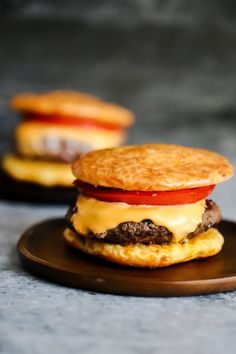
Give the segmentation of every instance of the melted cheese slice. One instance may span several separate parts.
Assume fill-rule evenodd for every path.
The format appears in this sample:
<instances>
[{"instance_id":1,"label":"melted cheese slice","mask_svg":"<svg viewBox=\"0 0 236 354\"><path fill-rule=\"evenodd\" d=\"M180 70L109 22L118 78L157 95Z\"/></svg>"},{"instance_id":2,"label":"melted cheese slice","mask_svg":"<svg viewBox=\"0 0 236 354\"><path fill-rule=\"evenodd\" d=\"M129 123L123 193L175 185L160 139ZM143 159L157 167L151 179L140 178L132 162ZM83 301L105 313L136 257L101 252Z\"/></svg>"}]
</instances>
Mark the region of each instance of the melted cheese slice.
<instances>
[{"instance_id":1,"label":"melted cheese slice","mask_svg":"<svg viewBox=\"0 0 236 354\"><path fill-rule=\"evenodd\" d=\"M89 232L98 233L102 233L110 229L115 228L118 224L129 221L134 222L140 222L149 219L156 225L163 226L173 233L173 241L178 242L182 240L187 235L195 230L202 221L202 217L205 210L206 203L204 199L196 203L171 206L155 206L139 205L135 206L124 203L117 203L105 202L83 196L79 196L76 204L79 211L73 215L71 220L76 231L84 236Z\"/></svg>"},{"instance_id":2,"label":"melted cheese slice","mask_svg":"<svg viewBox=\"0 0 236 354\"><path fill-rule=\"evenodd\" d=\"M60 140L64 141L76 149L83 152L83 145L86 151L87 150L107 148L113 147L122 144L125 138L125 131L115 131L103 129L92 129L80 127L75 127L55 125L46 123L30 122L22 122L17 128L15 133L17 148L21 153L27 156L37 155L42 156L49 154L47 153L57 154L60 147Z\"/></svg>"},{"instance_id":3,"label":"melted cheese slice","mask_svg":"<svg viewBox=\"0 0 236 354\"><path fill-rule=\"evenodd\" d=\"M41 160L30 160L24 159L12 154L8 154L3 157L2 162L3 169L5 170L8 175L17 180L38 184L46 187L63 186L68 187L72 187L72 185L74 178L71 171L70 165L66 163L46 161Z\"/></svg>"}]
</instances>

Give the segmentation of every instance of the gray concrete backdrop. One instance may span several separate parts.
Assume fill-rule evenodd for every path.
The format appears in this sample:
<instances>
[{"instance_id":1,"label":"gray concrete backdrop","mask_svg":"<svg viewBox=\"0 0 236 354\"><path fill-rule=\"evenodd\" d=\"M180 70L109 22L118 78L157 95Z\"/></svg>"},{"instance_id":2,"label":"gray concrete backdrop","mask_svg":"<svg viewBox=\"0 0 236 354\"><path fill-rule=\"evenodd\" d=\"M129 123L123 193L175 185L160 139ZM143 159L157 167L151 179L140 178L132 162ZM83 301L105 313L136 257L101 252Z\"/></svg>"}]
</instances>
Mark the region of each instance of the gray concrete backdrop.
<instances>
[{"instance_id":1,"label":"gray concrete backdrop","mask_svg":"<svg viewBox=\"0 0 236 354\"><path fill-rule=\"evenodd\" d=\"M162 22L167 23L177 23L181 24L186 23L191 25L194 22L216 23L220 25L235 25L236 7L234 0L197 0L199 1L191 0L2 0L0 7L1 12L6 15L28 18L62 18L66 19L71 18L91 24L98 23L109 23L130 26L137 24Z\"/></svg>"},{"instance_id":2,"label":"gray concrete backdrop","mask_svg":"<svg viewBox=\"0 0 236 354\"><path fill-rule=\"evenodd\" d=\"M10 136L18 118L7 109L7 101L13 95L22 91L40 91L58 88L63 89L78 89L96 94L106 99L123 104L134 111L137 117L137 125L131 130L129 142L162 141L208 147L233 156L236 152L235 128L236 96L236 46L236 28L221 28L214 26L199 26L189 27L173 25L143 25L136 28L123 28L100 26L90 27L71 21L37 19L19 20L4 18L0 24L0 150L7 150L10 145Z\"/></svg>"}]
</instances>

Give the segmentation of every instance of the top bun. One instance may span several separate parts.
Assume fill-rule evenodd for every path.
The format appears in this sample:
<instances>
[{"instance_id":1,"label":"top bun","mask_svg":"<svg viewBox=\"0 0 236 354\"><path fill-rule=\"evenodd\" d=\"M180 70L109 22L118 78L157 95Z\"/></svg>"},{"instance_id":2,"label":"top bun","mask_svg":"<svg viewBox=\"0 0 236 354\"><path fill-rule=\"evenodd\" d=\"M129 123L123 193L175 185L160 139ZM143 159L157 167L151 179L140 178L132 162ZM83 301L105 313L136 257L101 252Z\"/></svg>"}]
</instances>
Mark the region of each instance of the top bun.
<instances>
[{"instance_id":1,"label":"top bun","mask_svg":"<svg viewBox=\"0 0 236 354\"><path fill-rule=\"evenodd\" d=\"M113 123L125 127L129 126L133 123L134 119L132 112L120 106L106 102L94 96L78 92L66 91L53 91L41 94L26 94L15 95L10 102L10 106L15 110L25 112L34 112L44 114L54 114L65 115L73 117L93 119L99 121Z\"/></svg>"},{"instance_id":2,"label":"top bun","mask_svg":"<svg viewBox=\"0 0 236 354\"><path fill-rule=\"evenodd\" d=\"M171 190L187 188L191 188L216 184L230 178L233 174L233 167L226 158L216 153L207 150L167 144L147 144L145 145L128 146L117 148L100 150L91 152L84 155L72 165L72 169L75 177L82 181L94 185L124 189L124 190L149 191Z\"/></svg>"}]
</instances>

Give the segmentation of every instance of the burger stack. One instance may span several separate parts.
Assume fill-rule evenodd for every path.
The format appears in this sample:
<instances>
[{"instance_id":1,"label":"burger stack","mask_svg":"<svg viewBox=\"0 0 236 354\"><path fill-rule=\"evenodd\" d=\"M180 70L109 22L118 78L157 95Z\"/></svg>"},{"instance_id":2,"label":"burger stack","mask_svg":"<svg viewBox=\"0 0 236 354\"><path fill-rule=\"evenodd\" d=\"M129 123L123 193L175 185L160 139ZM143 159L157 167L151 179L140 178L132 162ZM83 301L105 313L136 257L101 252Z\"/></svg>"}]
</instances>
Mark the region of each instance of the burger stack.
<instances>
[{"instance_id":1,"label":"burger stack","mask_svg":"<svg viewBox=\"0 0 236 354\"><path fill-rule=\"evenodd\" d=\"M5 155L2 161L3 169L12 180L36 184L47 187L61 186L68 187L72 186L73 178L70 167L71 162L78 158L81 154L91 150L118 146L123 143L126 135L126 129L134 122L134 116L130 111L120 106L103 101L93 96L77 92L72 92L55 91L41 94L24 94L18 95L11 100L10 104L12 109L22 114L22 120L16 129L15 134L16 150L14 153Z\"/></svg>"},{"instance_id":2,"label":"burger stack","mask_svg":"<svg viewBox=\"0 0 236 354\"><path fill-rule=\"evenodd\" d=\"M173 145L159 144L147 144L95 151L85 154L73 164L73 172L76 179L75 183L80 192L76 204L67 215L68 225L64 233L65 240L73 247L94 256L100 257L112 262L128 266L156 268L163 267L190 260L212 256L220 252L223 245L224 239L215 226L221 221L221 212L219 206L208 197L217 184L231 177L233 173L233 168L227 159L216 153L207 150Z\"/></svg>"}]
</instances>

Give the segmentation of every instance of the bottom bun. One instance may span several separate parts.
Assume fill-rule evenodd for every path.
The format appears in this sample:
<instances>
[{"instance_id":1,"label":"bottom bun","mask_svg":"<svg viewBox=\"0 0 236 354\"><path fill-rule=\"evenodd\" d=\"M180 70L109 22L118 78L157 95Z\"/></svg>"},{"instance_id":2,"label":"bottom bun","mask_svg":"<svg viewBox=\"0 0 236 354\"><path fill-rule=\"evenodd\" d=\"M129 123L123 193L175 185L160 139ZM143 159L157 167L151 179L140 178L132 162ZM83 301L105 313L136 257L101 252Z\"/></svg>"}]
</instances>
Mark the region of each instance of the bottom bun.
<instances>
[{"instance_id":1,"label":"bottom bun","mask_svg":"<svg viewBox=\"0 0 236 354\"><path fill-rule=\"evenodd\" d=\"M164 267L178 263L189 261L195 259L208 257L217 254L222 248L224 242L224 238L218 230L214 228L212 228L196 236L184 243L180 244L173 243L164 245L151 245L135 244L123 246L118 244L111 244L91 239L87 237L81 236L69 229L64 230L64 238L71 246L89 254L100 257L114 263L128 266L154 268L159 267Z\"/></svg>"},{"instance_id":2,"label":"bottom bun","mask_svg":"<svg viewBox=\"0 0 236 354\"><path fill-rule=\"evenodd\" d=\"M4 170L9 176L15 180L33 183L48 187L61 186L72 187L72 183L74 179L71 170L70 166L68 163L49 161L37 160L23 159L15 155L8 154L3 157L2 162L2 166Z\"/></svg>"}]
</instances>

